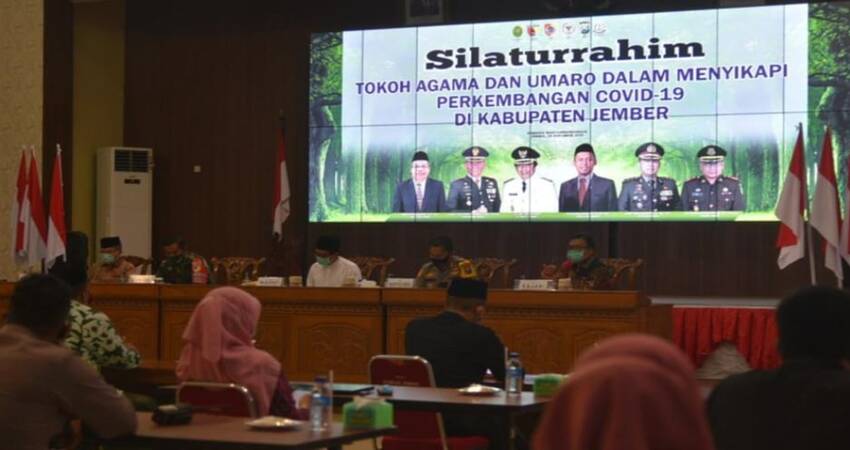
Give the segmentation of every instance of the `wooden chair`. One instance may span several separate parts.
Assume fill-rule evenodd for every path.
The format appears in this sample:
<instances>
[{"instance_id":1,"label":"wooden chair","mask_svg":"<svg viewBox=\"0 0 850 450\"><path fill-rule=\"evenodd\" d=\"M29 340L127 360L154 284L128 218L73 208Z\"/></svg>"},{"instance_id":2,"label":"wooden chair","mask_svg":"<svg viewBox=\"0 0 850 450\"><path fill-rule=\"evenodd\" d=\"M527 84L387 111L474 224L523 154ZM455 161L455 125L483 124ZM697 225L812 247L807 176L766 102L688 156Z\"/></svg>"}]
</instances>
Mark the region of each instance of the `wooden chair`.
<instances>
[{"instance_id":1,"label":"wooden chair","mask_svg":"<svg viewBox=\"0 0 850 450\"><path fill-rule=\"evenodd\" d=\"M480 280L487 282L493 287L511 288L510 271L512 266L516 263L516 259L508 259L488 258L477 258L472 261ZM498 271L502 272L501 277L497 278L495 283L491 282Z\"/></svg>"},{"instance_id":2,"label":"wooden chair","mask_svg":"<svg viewBox=\"0 0 850 450\"><path fill-rule=\"evenodd\" d=\"M379 286L383 286L388 274L388 267L396 260L393 258L389 258L362 256L355 256L350 258L350 260L359 266L363 279L367 279L374 280ZM376 273L376 269L379 271Z\"/></svg>"},{"instance_id":3,"label":"wooden chair","mask_svg":"<svg viewBox=\"0 0 850 450\"><path fill-rule=\"evenodd\" d=\"M382 450L469 450L488 449L489 440L480 436L446 437L441 413L401 410L395 410L394 420L399 432L383 438ZM435 387L436 385L431 364L420 356L392 355L376 355L370 359L368 367L370 384L383 384L403 386Z\"/></svg>"},{"instance_id":4,"label":"wooden chair","mask_svg":"<svg viewBox=\"0 0 850 450\"><path fill-rule=\"evenodd\" d=\"M254 418L259 416L258 407L252 395L245 386L232 383L200 382L184 382L177 388L176 399L177 403L188 403L197 411L210 414L239 417L249 417Z\"/></svg>"},{"instance_id":5,"label":"wooden chair","mask_svg":"<svg viewBox=\"0 0 850 450\"><path fill-rule=\"evenodd\" d=\"M131 263L136 269L132 272L143 275L151 274L151 267L154 260L138 256L128 255L123 255L120 257Z\"/></svg>"},{"instance_id":6,"label":"wooden chair","mask_svg":"<svg viewBox=\"0 0 850 450\"><path fill-rule=\"evenodd\" d=\"M540 279L556 279L558 274L559 266L558 264L544 264L541 266Z\"/></svg>"},{"instance_id":7,"label":"wooden chair","mask_svg":"<svg viewBox=\"0 0 850 450\"><path fill-rule=\"evenodd\" d=\"M600 261L605 265L611 268L612 274L611 287L616 288L630 290L636 289L636 278L638 269L642 266L644 260L640 259L635 260L624 258L600 258ZM556 264L542 264L540 277L546 279L553 279L557 278L560 265Z\"/></svg>"},{"instance_id":8,"label":"wooden chair","mask_svg":"<svg viewBox=\"0 0 850 450\"><path fill-rule=\"evenodd\" d=\"M628 290L634 290L637 288L636 281L637 270L643 265L643 259L612 258L601 258L601 262L612 269L613 274L611 285L616 288L620 288Z\"/></svg>"},{"instance_id":9,"label":"wooden chair","mask_svg":"<svg viewBox=\"0 0 850 450\"><path fill-rule=\"evenodd\" d=\"M241 285L244 280L256 280L259 275L259 268L265 262L265 258L235 257L225 257L217 258L215 257L211 259L212 267L212 271L215 276L214 280L219 280L220 284L233 285Z\"/></svg>"}]
</instances>

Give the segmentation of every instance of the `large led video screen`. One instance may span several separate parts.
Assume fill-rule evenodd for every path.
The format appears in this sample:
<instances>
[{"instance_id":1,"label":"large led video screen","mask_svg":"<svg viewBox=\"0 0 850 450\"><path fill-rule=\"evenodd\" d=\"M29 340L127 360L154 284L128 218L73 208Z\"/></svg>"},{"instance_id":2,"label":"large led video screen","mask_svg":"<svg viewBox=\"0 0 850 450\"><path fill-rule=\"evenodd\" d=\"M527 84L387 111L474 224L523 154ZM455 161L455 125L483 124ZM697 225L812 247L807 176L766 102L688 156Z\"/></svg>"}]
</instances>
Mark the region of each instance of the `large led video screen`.
<instances>
[{"instance_id":1,"label":"large led video screen","mask_svg":"<svg viewBox=\"0 0 850 450\"><path fill-rule=\"evenodd\" d=\"M771 221L800 126L806 135L808 169L813 172L825 124L833 127L841 187L846 177L844 143L849 138L846 123L850 101L850 3L824 3L555 19L318 33L311 36L309 111L309 213L311 222L514 221Z\"/></svg>"}]
</instances>

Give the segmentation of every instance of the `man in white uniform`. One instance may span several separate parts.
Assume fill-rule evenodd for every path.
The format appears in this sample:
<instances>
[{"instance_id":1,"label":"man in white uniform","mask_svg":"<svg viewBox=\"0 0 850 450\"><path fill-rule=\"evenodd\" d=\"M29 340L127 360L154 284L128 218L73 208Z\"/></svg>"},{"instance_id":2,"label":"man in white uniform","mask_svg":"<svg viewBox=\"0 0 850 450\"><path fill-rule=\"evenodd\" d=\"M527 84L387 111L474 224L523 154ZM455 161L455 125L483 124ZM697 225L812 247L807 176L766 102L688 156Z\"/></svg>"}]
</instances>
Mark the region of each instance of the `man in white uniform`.
<instances>
[{"instance_id":1,"label":"man in white uniform","mask_svg":"<svg viewBox=\"0 0 850 450\"><path fill-rule=\"evenodd\" d=\"M533 212L558 212L557 196L553 181L547 178L535 175L537 160L540 156L539 152L529 147L522 146L517 148L510 154L515 161L515 168L519 177L506 180L503 189L503 200L500 212L526 213Z\"/></svg>"},{"instance_id":2,"label":"man in white uniform","mask_svg":"<svg viewBox=\"0 0 850 450\"><path fill-rule=\"evenodd\" d=\"M306 287L339 287L360 281L362 277L359 267L353 262L339 255L340 241L337 236L320 236L315 244L314 254L317 260L310 268L307 278Z\"/></svg>"}]
</instances>

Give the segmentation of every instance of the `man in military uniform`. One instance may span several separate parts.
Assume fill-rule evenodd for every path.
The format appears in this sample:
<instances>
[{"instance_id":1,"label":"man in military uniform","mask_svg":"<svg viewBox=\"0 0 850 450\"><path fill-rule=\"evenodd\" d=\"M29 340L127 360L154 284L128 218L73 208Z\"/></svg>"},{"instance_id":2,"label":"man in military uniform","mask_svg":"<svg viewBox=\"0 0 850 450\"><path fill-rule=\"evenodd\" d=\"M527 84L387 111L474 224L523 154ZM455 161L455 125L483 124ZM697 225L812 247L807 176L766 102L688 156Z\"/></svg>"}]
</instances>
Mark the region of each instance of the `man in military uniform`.
<instances>
[{"instance_id":1,"label":"man in military uniform","mask_svg":"<svg viewBox=\"0 0 850 450\"><path fill-rule=\"evenodd\" d=\"M697 157L702 175L688 180L683 186L682 196L683 210L688 211L745 211L746 205L739 180L734 177L722 176L727 152L719 146L710 145L698 150Z\"/></svg>"},{"instance_id":2,"label":"man in military uniform","mask_svg":"<svg viewBox=\"0 0 850 450\"><path fill-rule=\"evenodd\" d=\"M515 168L519 177L506 180L503 187L504 199L500 211L507 212L527 213L532 212L557 212L557 201L555 191L555 186L552 180L544 177L535 175L537 164L537 160L540 156L539 152L529 147L522 146L517 148L510 154L514 160Z\"/></svg>"},{"instance_id":3,"label":"man in military uniform","mask_svg":"<svg viewBox=\"0 0 850 450\"><path fill-rule=\"evenodd\" d=\"M486 159L489 155L488 151L482 147L472 146L461 153L465 157L466 177L455 180L451 183L447 203L449 211L483 213L500 211L501 202L497 181L492 178L481 176L486 166Z\"/></svg>"},{"instance_id":4,"label":"man in military uniform","mask_svg":"<svg viewBox=\"0 0 850 450\"><path fill-rule=\"evenodd\" d=\"M432 239L429 245L429 261L422 265L416 276L415 286L421 288L443 288L447 286L452 278L476 278L477 274L471 261L464 259L453 254L453 243L450 237L444 236L439 236Z\"/></svg>"},{"instance_id":5,"label":"man in military uniform","mask_svg":"<svg viewBox=\"0 0 850 450\"><path fill-rule=\"evenodd\" d=\"M639 160L641 175L623 180L621 191L618 202L619 211L675 211L681 209L680 197L676 183L672 178L661 177L657 176L664 153L664 148L655 143L649 142L638 147L635 154Z\"/></svg>"},{"instance_id":6,"label":"man in military uniform","mask_svg":"<svg viewBox=\"0 0 850 450\"><path fill-rule=\"evenodd\" d=\"M209 264L204 258L187 250L185 240L179 237L167 241L163 248L163 253L165 257L157 269L156 276L162 278L166 283L183 284L196 283L207 284L212 283L212 276Z\"/></svg>"}]
</instances>

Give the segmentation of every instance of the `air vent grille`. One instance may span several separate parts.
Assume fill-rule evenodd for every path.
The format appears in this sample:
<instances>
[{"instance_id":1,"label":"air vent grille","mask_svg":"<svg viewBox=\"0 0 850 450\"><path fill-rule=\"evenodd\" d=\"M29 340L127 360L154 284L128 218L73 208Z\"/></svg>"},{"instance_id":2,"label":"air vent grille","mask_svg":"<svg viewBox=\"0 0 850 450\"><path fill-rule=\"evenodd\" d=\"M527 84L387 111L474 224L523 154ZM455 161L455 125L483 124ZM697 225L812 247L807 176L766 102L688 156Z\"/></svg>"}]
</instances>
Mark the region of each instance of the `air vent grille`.
<instances>
[{"instance_id":1,"label":"air vent grille","mask_svg":"<svg viewBox=\"0 0 850 450\"><path fill-rule=\"evenodd\" d=\"M145 151L141 151L121 149L115 150L114 169L117 172L140 172L145 173L149 171L149 152Z\"/></svg>"}]
</instances>

